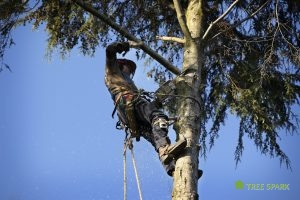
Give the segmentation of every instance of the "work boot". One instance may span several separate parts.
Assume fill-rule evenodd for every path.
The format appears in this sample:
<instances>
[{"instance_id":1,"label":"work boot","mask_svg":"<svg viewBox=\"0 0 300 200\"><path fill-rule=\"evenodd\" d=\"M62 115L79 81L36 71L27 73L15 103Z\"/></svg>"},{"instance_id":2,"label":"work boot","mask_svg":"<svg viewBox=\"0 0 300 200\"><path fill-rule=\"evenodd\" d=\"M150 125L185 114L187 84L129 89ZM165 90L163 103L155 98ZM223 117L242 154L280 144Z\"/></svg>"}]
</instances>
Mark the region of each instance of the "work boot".
<instances>
[{"instance_id":1,"label":"work boot","mask_svg":"<svg viewBox=\"0 0 300 200\"><path fill-rule=\"evenodd\" d=\"M180 140L175 143L176 144L170 145L165 145L164 147L160 147L158 150L160 159L163 164L167 164L169 163L175 158L183 151L187 144L187 142L184 138L184 140Z\"/></svg>"},{"instance_id":2,"label":"work boot","mask_svg":"<svg viewBox=\"0 0 300 200\"><path fill-rule=\"evenodd\" d=\"M173 174L175 170L175 160L171 160L170 163L166 164L163 164L163 166L165 169L167 173L170 177L173 177Z\"/></svg>"},{"instance_id":3,"label":"work boot","mask_svg":"<svg viewBox=\"0 0 300 200\"><path fill-rule=\"evenodd\" d=\"M200 179L201 178L203 174L203 170L198 169L198 179Z\"/></svg>"}]
</instances>

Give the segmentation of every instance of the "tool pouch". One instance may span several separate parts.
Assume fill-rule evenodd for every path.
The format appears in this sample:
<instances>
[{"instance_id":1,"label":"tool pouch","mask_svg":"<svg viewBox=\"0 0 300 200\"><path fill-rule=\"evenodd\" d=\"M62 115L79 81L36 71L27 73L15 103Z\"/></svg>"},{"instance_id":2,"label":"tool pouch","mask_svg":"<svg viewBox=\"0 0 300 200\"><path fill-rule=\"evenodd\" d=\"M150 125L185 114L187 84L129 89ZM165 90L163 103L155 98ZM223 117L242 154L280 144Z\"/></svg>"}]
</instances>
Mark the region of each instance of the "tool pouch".
<instances>
[{"instance_id":1,"label":"tool pouch","mask_svg":"<svg viewBox=\"0 0 300 200\"><path fill-rule=\"evenodd\" d=\"M139 131L139 127L137 123L136 117L135 115L134 106L132 102L133 101L128 101L130 102L126 102L125 111L126 116L128 125L129 128L131 133L131 137L136 138L138 139L140 136Z\"/></svg>"}]
</instances>

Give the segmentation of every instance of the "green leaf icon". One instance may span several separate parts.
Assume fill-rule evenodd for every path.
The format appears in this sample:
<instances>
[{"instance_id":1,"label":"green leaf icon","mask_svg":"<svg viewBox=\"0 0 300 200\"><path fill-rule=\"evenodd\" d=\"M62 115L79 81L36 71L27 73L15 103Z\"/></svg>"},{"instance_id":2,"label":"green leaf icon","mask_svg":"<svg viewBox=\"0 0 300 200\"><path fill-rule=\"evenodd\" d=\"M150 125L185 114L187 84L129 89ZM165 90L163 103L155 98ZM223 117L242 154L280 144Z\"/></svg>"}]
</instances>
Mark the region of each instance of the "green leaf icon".
<instances>
[{"instance_id":1,"label":"green leaf icon","mask_svg":"<svg viewBox=\"0 0 300 200\"><path fill-rule=\"evenodd\" d=\"M243 189L244 188L244 184L241 180L238 180L237 182L236 180L235 187L238 191L238 189Z\"/></svg>"}]
</instances>

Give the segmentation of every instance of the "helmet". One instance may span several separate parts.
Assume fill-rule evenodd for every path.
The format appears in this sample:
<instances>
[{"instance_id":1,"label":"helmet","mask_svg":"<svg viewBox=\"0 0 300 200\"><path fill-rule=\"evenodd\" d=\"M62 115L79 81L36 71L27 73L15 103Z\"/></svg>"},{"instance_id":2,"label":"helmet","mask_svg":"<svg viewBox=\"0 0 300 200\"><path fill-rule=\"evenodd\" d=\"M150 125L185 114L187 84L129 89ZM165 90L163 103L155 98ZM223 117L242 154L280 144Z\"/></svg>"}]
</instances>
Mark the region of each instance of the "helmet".
<instances>
[{"instance_id":1,"label":"helmet","mask_svg":"<svg viewBox=\"0 0 300 200\"><path fill-rule=\"evenodd\" d=\"M117 61L121 70L122 70L123 66L123 65L127 65L130 69L130 73L133 74L134 74L136 69L136 65L135 62L131 61L133 60L123 59L117 59Z\"/></svg>"}]
</instances>

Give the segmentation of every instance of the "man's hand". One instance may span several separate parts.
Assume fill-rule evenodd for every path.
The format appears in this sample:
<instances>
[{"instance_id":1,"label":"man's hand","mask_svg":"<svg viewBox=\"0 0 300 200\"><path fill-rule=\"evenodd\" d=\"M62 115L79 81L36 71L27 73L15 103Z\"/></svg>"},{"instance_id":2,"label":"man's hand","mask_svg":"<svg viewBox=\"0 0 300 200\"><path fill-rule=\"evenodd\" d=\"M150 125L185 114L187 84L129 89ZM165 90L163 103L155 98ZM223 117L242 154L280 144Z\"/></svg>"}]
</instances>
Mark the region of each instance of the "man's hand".
<instances>
[{"instance_id":1,"label":"man's hand","mask_svg":"<svg viewBox=\"0 0 300 200\"><path fill-rule=\"evenodd\" d=\"M136 48L137 49L141 47L143 43L142 42L128 41L129 43L130 48Z\"/></svg>"},{"instance_id":2,"label":"man's hand","mask_svg":"<svg viewBox=\"0 0 300 200\"><path fill-rule=\"evenodd\" d=\"M116 48L117 46L117 52L120 53L125 52L125 53L129 51L130 47L130 46L128 42L117 42L116 45L117 43Z\"/></svg>"},{"instance_id":3,"label":"man's hand","mask_svg":"<svg viewBox=\"0 0 300 200\"><path fill-rule=\"evenodd\" d=\"M121 53L125 54L123 56L128 52L130 48L135 48L137 49L141 47L143 43L141 42L130 41L126 42L116 42L113 44L117 46L114 47L116 47L116 51L117 53Z\"/></svg>"}]
</instances>

